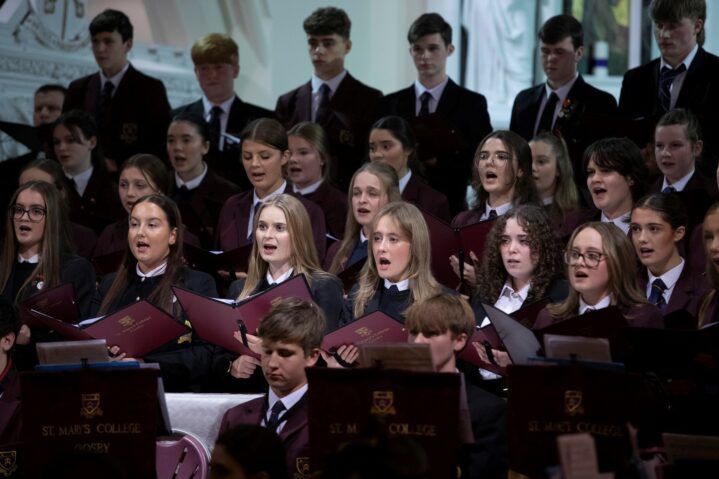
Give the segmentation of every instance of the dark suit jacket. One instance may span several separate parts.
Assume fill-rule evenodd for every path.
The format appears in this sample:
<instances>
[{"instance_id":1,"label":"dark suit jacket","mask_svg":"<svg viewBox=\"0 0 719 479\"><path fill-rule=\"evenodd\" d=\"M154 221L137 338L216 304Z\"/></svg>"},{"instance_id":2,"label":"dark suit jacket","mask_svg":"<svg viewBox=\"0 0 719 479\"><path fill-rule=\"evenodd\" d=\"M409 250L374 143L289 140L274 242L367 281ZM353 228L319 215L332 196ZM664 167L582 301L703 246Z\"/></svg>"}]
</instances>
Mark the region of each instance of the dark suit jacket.
<instances>
[{"instance_id":1,"label":"dark suit jacket","mask_svg":"<svg viewBox=\"0 0 719 479\"><path fill-rule=\"evenodd\" d=\"M467 456L465 472L461 477L476 478L491 478L498 479L507 477L508 461L506 421L506 405L505 401L469 381L465 381L465 389L475 443L464 446L463 454Z\"/></svg>"},{"instance_id":2,"label":"dark suit jacket","mask_svg":"<svg viewBox=\"0 0 719 479\"><path fill-rule=\"evenodd\" d=\"M585 172L582 167L582 155L587 146L600 138L615 136L610 128L614 126L613 120L618 116L617 103L613 96L586 83L580 74L568 94L565 104L569 103L568 109L570 113L564 117L558 117L554 126L554 131L560 132L567 144L573 164L575 180L580 188L585 188ZM510 123L510 130L520 135L528 141L533 138L535 125L543 97L546 93L545 84L541 84L524 90L517 94L513 105Z\"/></svg>"},{"instance_id":3,"label":"dark suit jacket","mask_svg":"<svg viewBox=\"0 0 719 479\"><path fill-rule=\"evenodd\" d=\"M65 188L67 201L69 206L70 220L93 229L97 234L101 233L105 226L120 218L124 218L128 215L120 203L117 184L111 178L108 173L95 168L92 174L82 197L72 185L68 182Z\"/></svg>"},{"instance_id":4,"label":"dark suit jacket","mask_svg":"<svg viewBox=\"0 0 719 479\"><path fill-rule=\"evenodd\" d=\"M112 98L109 109L101 120L96 118L101 126L99 130L99 140L105 156L115 161L119 166L130 156L137 153L151 153L161 158L166 158L165 140L167 131L170 108L164 85L160 80L148 76L138 71L131 64ZM101 95L101 81L99 72L73 81L69 86L63 107L64 112L75 109L84 110L95 116L98 110L98 105Z\"/></svg>"},{"instance_id":5,"label":"dark suit jacket","mask_svg":"<svg viewBox=\"0 0 719 479\"><path fill-rule=\"evenodd\" d=\"M382 96L381 92L362 83L347 73L330 100L329 113L321 124L327 133L334 162L332 166L333 180L342 190L346 190L354 171L363 163L366 158L368 136L378 101ZM302 121L312 121L312 91L311 82L308 82L280 96L277 101L275 112L278 119L287 129Z\"/></svg>"},{"instance_id":6,"label":"dark suit jacket","mask_svg":"<svg viewBox=\"0 0 719 479\"><path fill-rule=\"evenodd\" d=\"M95 274L93 266L87 259L74 255L64 255L61 259L61 283L71 282L74 288L77 302L81 318L88 318L91 311L91 304L95 289ZM15 273L15 269L13 268L2 292L2 297L14 302L15 299L12 295L12 291ZM41 291L37 290L34 294Z\"/></svg>"},{"instance_id":7,"label":"dark suit jacket","mask_svg":"<svg viewBox=\"0 0 719 479\"><path fill-rule=\"evenodd\" d=\"M0 398L0 446L17 443L20 441L21 425L21 412L20 385L17 373L11 363L8 370L0 382L0 392L2 395Z\"/></svg>"},{"instance_id":8,"label":"dark suit jacket","mask_svg":"<svg viewBox=\"0 0 719 479\"><path fill-rule=\"evenodd\" d=\"M694 317L697 317L701 301L708 288L705 280L701 273L697 274L691 265L689 261L685 261L683 269L670 297L669 303L663 313L664 317L678 310L685 310ZM648 273L646 267L641 267L639 271L637 283L642 292L646 293L648 278Z\"/></svg>"},{"instance_id":9,"label":"dark suit jacket","mask_svg":"<svg viewBox=\"0 0 719 479\"><path fill-rule=\"evenodd\" d=\"M240 150L238 145L230 145L225 140L222 152L215 145L211 145L210 150L205 159L213 171L217 172L219 176L228 180L244 189L252 188L240 159ZM225 132L237 137L247 124L259 118L274 118L274 112L243 101L237 95L231 105ZM192 113L204 118L205 114L202 99L179 107L172 111L172 116L185 112Z\"/></svg>"},{"instance_id":10,"label":"dark suit jacket","mask_svg":"<svg viewBox=\"0 0 719 479\"><path fill-rule=\"evenodd\" d=\"M250 190L234 195L227 200L221 210L217 226L217 240L218 250L227 251L238 248L248 243L247 236L247 226L251 212L254 190ZM318 258L323 258L326 250L326 232L324 215L321 208L313 202L293 192L291 185L288 181L284 193L296 197L305 207L308 213L312 227L314 243L317 249Z\"/></svg>"},{"instance_id":11,"label":"dark suit jacket","mask_svg":"<svg viewBox=\"0 0 719 479\"><path fill-rule=\"evenodd\" d=\"M402 194L402 199L417 206L448 223L451 218L448 200L446 196L429 186L413 172Z\"/></svg>"},{"instance_id":12,"label":"dark suit jacket","mask_svg":"<svg viewBox=\"0 0 719 479\"><path fill-rule=\"evenodd\" d=\"M189 203L184 203L178 195L174 174L170 172L170 186L168 194L176 201L181 212L183 223L187 229L199 238L203 248L209 250L213 249L217 223L222 206L230 197L239 193L240 189L233 183L215 173L209 166L208 171L200 185L192 191L192 196Z\"/></svg>"},{"instance_id":13,"label":"dark suit jacket","mask_svg":"<svg viewBox=\"0 0 719 479\"><path fill-rule=\"evenodd\" d=\"M629 326L636 327L659 328L663 328L663 318L660 311L654 306L649 304L645 304L638 306L634 306L628 309L622 310L622 313L626 319ZM553 317L545 306L539 314L535 323L532 329L540 329L561 321L562 319Z\"/></svg>"},{"instance_id":14,"label":"dark suit jacket","mask_svg":"<svg viewBox=\"0 0 719 479\"><path fill-rule=\"evenodd\" d=\"M323 211L325 216L327 232L334 237L339 239L343 239L347 212L347 194L332 186L327 181L323 181L316 191L306 196L307 199L316 203Z\"/></svg>"},{"instance_id":15,"label":"dark suit jacket","mask_svg":"<svg viewBox=\"0 0 719 479\"><path fill-rule=\"evenodd\" d=\"M719 142L711 132L719 131L719 120L716 113L719 109L719 90L716 83L719 78L719 57L711 54L700 47L688 70L674 108L683 108L692 110L700 120L704 133L704 147L702 169L705 174L713 176L719 156ZM629 120L645 119L651 122L652 130L658 119L665 113L658 99L658 91L660 59L657 58L644 65L629 70L624 75L619 102L620 113Z\"/></svg>"},{"instance_id":16,"label":"dark suit jacket","mask_svg":"<svg viewBox=\"0 0 719 479\"><path fill-rule=\"evenodd\" d=\"M300 465L299 458L309 458L308 400L306 393L286 414L287 420L279 435L284 445L287 459L288 477L296 477L295 473L302 473L298 469ZM252 425L260 425L268 410L268 401L267 397L252 400L229 409L222 418L219 433L219 435L236 426L245 424Z\"/></svg>"},{"instance_id":17,"label":"dark suit jacket","mask_svg":"<svg viewBox=\"0 0 719 479\"><path fill-rule=\"evenodd\" d=\"M461 87L449 79L437 105L436 114L446 121L451 130L459 134L464 140L466 148L460 151L451 151L439 157L436 166L426 165L426 176L431 186L448 198L451 213L456 214L465 209L465 191L467 182L471 177L474 153L481 140L492 131L485 96ZM410 122L416 118L416 105L415 86L411 86L388 95L381 100L378 108L377 119L391 114L399 116ZM417 137L418 147L421 151L422 144L434 144L430 138Z\"/></svg>"}]
</instances>

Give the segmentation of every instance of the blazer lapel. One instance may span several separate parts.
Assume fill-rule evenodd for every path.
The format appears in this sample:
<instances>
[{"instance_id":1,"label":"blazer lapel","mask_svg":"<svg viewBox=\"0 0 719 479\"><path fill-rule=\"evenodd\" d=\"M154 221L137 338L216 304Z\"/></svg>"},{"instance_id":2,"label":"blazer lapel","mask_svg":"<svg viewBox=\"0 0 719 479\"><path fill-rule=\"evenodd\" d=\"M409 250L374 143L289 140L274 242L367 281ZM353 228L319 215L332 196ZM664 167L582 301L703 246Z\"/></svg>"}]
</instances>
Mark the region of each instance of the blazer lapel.
<instances>
[{"instance_id":1,"label":"blazer lapel","mask_svg":"<svg viewBox=\"0 0 719 479\"><path fill-rule=\"evenodd\" d=\"M444 89L440 98L435 112L441 114L446 118L451 116L452 112L456 111L457 107L456 105L459 99L459 87L449 78L448 81Z\"/></svg>"},{"instance_id":2,"label":"blazer lapel","mask_svg":"<svg viewBox=\"0 0 719 479\"><path fill-rule=\"evenodd\" d=\"M308 420L307 403L307 393L305 393L301 399L287 412L287 421L279 434L280 438L284 441L299 430L307 425Z\"/></svg>"},{"instance_id":3,"label":"blazer lapel","mask_svg":"<svg viewBox=\"0 0 719 479\"><path fill-rule=\"evenodd\" d=\"M312 97L311 82L308 82L300 87L297 94L296 111L297 121L312 121Z\"/></svg>"}]
</instances>

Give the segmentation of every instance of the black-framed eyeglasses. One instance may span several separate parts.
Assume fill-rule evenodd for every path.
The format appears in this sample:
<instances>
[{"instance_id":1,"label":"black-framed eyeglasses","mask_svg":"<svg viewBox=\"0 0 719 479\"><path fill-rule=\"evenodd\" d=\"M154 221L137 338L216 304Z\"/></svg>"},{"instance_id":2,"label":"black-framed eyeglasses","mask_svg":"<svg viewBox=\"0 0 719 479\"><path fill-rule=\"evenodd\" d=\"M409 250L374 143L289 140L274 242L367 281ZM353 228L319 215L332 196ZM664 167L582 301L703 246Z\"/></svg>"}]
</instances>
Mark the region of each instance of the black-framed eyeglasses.
<instances>
[{"instance_id":1,"label":"black-framed eyeglasses","mask_svg":"<svg viewBox=\"0 0 719 479\"><path fill-rule=\"evenodd\" d=\"M33 207L26 209L19 205L10 206L10 212L15 220L20 220L26 213L30 222L38 222L42 221L46 214L46 209L42 207Z\"/></svg>"},{"instance_id":2,"label":"black-framed eyeglasses","mask_svg":"<svg viewBox=\"0 0 719 479\"><path fill-rule=\"evenodd\" d=\"M597 268L599 264L604 258L605 254L594 251L589 251L582 253L576 250L569 250L564 252L564 261L567 265L572 266L576 265L581 257L582 258L586 267L593 269Z\"/></svg>"}]
</instances>

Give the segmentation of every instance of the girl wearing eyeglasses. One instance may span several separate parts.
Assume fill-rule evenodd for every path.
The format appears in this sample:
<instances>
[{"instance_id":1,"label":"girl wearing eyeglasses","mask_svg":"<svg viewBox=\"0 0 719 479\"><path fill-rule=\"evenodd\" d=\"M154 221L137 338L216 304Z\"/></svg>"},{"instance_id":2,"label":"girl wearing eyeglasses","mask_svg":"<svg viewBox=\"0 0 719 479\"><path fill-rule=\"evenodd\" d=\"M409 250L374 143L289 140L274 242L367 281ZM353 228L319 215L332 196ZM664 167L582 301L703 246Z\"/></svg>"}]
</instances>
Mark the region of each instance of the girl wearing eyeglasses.
<instances>
[{"instance_id":1,"label":"girl wearing eyeglasses","mask_svg":"<svg viewBox=\"0 0 719 479\"><path fill-rule=\"evenodd\" d=\"M684 238L688 220L686 210L683 203L676 195L658 193L642 198L634 207L631 217L631 237L637 255L642 265L638 278L638 284L648 301L658 307L664 316L679 310L685 310L693 317L697 316L700 300L706 289L706 282L680 254L678 246Z\"/></svg>"},{"instance_id":2,"label":"girl wearing eyeglasses","mask_svg":"<svg viewBox=\"0 0 719 479\"><path fill-rule=\"evenodd\" d=\"M663 324L662 315L656 307L648 303L636 283L636 257L630 240L620 229L611 224L599 222L589 222L577 228L572 235L564 255L570 287L567 299L557 304L550 304L541 311L534 326L536 329L595 310L602 309L613 305L618 306L631 326L661 328Z\"/></svg>"},{"instance_id":3,"label":"girl wearing eyeglasses","mask_svg":"<svg viewBox=\"0 0 719 479\"><path fill-rule=\"evenodd\" d=\"M472 208L457 215L452 222L453 226L460 227L495 218L503 215L513 207L523 204L540 204L539 197L532 176L532 152L527 142L518 135L510 131L495 131L486 136L477 148L474 158L474 186L476 200ZM464 266L464 278L471 286L475 286L475 271L472 262L478 263L477 255L483 252L474 251L469 253L472 261L467 261ZM459 259L454 255L449 258L455 272L459 278Z\"/></svg>"}]
</instances>

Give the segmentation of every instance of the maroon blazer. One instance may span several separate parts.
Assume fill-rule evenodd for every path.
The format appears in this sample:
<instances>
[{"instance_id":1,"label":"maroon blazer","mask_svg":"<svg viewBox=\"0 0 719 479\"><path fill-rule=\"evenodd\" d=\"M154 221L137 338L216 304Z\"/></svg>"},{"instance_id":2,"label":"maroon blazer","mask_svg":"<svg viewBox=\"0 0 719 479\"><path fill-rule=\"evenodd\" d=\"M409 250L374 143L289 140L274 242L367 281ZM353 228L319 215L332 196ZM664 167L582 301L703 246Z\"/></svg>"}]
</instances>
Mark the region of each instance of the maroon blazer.
<instances>
[{"instance_id":1,"label":"maroon blazer","mask_svg":"<svg viewBox=\"0 0 719 479\"><path fill-rule=\"evenodd\" d=\"M650 304L644 304L637 306L633 306L627 309L622 309L622 313L627 321L629 326L636 327L656 328L659 329L663 328L663 318L661 312L654 306ZM541 329L563 320L552 316L546 306L541 310L532 329Z\"/></svg>"},{"instance_id":2,"label":"maroon blazer","mask_svg":"<svg viewBox=\"0 0 719 479\"><path fill-rule=\"evenodd\" d=\"M87 259L92 259L98 239L96 232L90 228L73 222L71 225L71 235L73 250L76 254Z\"/></svg>"},{"instance_id":3,"label":"maroon blazer","mask_svg":"<svg viewBox=\"0 0 719 479\"><path fill-rule=\"evenodd\" d=\"M82 197L81 197L73 185L68 182L65 189L71 220L92 229L99 234L105 226L118 219L126 217L126 213L120 202L117 185L106 172L102 172L95 167Z\"/></svg>"},{"instance_id":4,"label":"maroon blazer","mask_svg":"<svg viewBox=\"0 0 719 479\"><path fill-rule=\"evenodd\" d=\"M20 384L17 374L11 363L8 370L0 381L0 391L2 395L0 398L0 446L20 442L21 422Z\"/></svg>"},{"instance_id":5,"label":"maroon blazer","mask_svg":"<svg viewBox=\"0 0 719 479\"><path fill-rule=\"evenodd\" d=\"M308 400L306 394L286 413L287 420L279 435L285 447L289 477L295 477L295 473L301 473L300 465L305 464L309 454ZM247 402L229 409L222 418L219 433L220 434L236 426L245 424L252 425L260 425L267 412L268 406L267 397L262 397Z\"/></svg>"},{"instance_id":6,"label":"maroon blazer","mask_svg":"<svg viewBox=\"0 0 719 479\"><path fill-rule=\"evenodd\" d=\"M483 210L470 209L465 211L461 212L455 216L450 225L457 228L470 225L477 223L481 221L481 217L484 212Z\"/></svg>"},{"instance_id":7,"label":"maroon blazer","mask_svg":"<svg viewBox=\"0 0 719 479\"><path fill-rule=\"evenodd\" d=\"M323 181L316 191L304 197L320 206L324 213L327 232L334 237L341 240L343 238L346 220L347 211L347 194L325 181Z\"/></svg>"},{"instance_id":8,"label":"maroon blazer","mask_svg":"<svg viewBox=\"0 0 719 479\"><path fill-rule=\"evenodd\" d=\"M192 191L190 202L184 202L175 182L174 172L170 173L170 185L168 195L172 197L177 203L181 213L183 222L187 230L200 239L201 246L205 249L209 250L213 248L219 214L224 203L232 196L240 193L240 188L233 183L221 177L210 168L198 187Z\"/></svg>"},{"instance_id":9,"label":"maroon blazer","mask_svg":"<svg viewBox=\"0 0 719 479\"><path fill-rule=\"evenodd\" d=\"M685 310L694 317L697 317L702 299L708 288L703 276L695 271L689 261L685 261L684 267L676 284L673 290L666 308L663 314L665 316L678 310ZM646 292L648 277L648 273L646 268L642 266L637 279L637 283L642 292Z\"/></svg>"},{"instance_id":10,"label":"maroon blazer","mask_svg":"<svg viewBox=\"0 0 719 479\"><path fill-rule=\"evenodd\" d=\"M127 218L115 222L105 227L98 239L94 251L93 258L123 250L128 247L128 234L129 226ZM183 242L197 247L201 247L199 239L185 228L183 236Z\"/></svg>"},{"instance_id":11,"label":"maroon blazer","mask_svg":"<svg viewBox=\"0 0 719 479\"><path fill-rule=\"evenodd\" d=\"M166 148L165 141L170 115L170 107L164 85L161 80L146 75L138 71L131 64L112 97L109 109L99 121L99 141L106 156L116 162L119 167L131 155L138 153L151 153L161 158L166 158ZM97 118L98 106L101 94L101 81L99 72L75 80L70 83L63 107L64 112L75 109L87 111Z\"/></svg>"},{"instance_id":12,"label":"maroon blazer","mask_svg":"<svg viewBox=\"0 0 719 479\"><path fill-rule=\"evenodd\" d=\"M419 177L417 173L413 172L402 194L402 199L417 206L448 223L451 219L448 199L444 194L434 189L425 183Z\"/></svg>"},{"instance_id":13,"label":"maroon blazer","mask_svg":"<svg viewBox=\"0 0 719 479\"><path fill-rule=\"evenodd\" d=\"M251 212L254 190L250 190L230 197L225 203L220 212L217 228L217 246L219 250L228 251L238 248L248 243L247 226ZM318 258L323 258L326 250L326 232L324 215L321 208L314 203L293 192L291 185L288 181L284 193L296 197L305 207L308 213L312 227L314 242L317 249Z\"/></svg>"},{"instance_id":14,"label":"maroon blazer","mask_svg":"<svg viewBox=\"0 0 719 479\"><path fill-rule=\"evenodd\" d=\"M331 244L327 250L327 252L324 258L323 265L323 269L328 272L331 264L339 250L341 245L341 241L338 241Z\"/></svg>"},{"instance_id":15,"label":"maroon blazer","mask_svg":"<svg viewBox=\"0 0 719 479\"><path fill-rule=\"evenodd\" d=\"M381 92L362 83L347 73L330 100L328 116L320 123L325 130L329 139L332 155L335 162L333 169L333 180L341 189L346 189L354 172L366 160L366 148L368 135L379 99L383 96ZM301 121L312 121L312 93L311 82L307 82L295 89L280 96L277 101L275 113L279 121L288 129Z\"/></svg>"},{"instance_id":16,"label":"maroon blazer","mask_svg":"<svg viewBox=\"0 0 719 479\"><path fill-rule=\"evenodd\" d=\"M689 243L687 259L694 271L701 272L701 274L705 274L707 264L707 260L703 237L703 224L698 224L693 230L689 239Z\"/></svg>"},{"instance_id":17,"label":"maroon blazer","mask_svg":"<svg viewBox=\"0 0 719 479\"><path fill-rule=\"evenodd\" d=\"M696 190L705 190L713 200L719 200L719 191L716 180L706 177L697 170L694 173L687 183L683 191ZM661 176L649 187L648 194L661 192L661 188L665 177Z\"/></svg>"}]
</instances>

